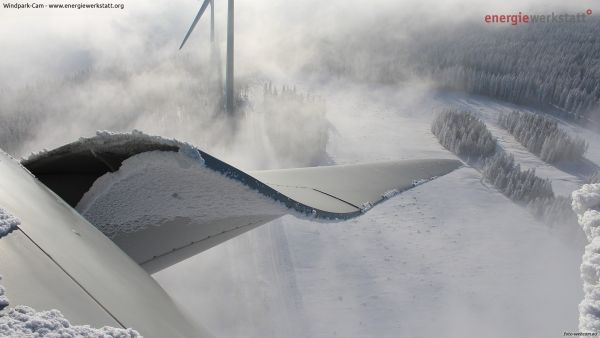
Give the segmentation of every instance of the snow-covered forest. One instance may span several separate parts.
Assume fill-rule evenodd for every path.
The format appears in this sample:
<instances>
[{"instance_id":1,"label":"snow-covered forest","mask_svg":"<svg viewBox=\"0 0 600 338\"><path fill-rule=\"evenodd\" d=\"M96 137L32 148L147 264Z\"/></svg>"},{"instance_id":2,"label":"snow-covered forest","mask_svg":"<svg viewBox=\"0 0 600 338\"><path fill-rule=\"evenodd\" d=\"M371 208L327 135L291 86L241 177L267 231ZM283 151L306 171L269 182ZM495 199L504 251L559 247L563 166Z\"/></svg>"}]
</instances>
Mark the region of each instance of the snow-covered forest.
<instances>
[{"instance_id":1,"label":"snow-covered forest","mask_svg":"<svg viewBox=\"0 0 600 338\"><path fill-rule=\"evenodd\" d=\"M572 228L576 223L576 218L571 209L572 202L571 197L557 196L546 198L543 197L532 200L528 203L528 207L533 213L535 217L541 220L546 224L551 225L567 226Z\"/></svg>"},{"instance_id":2,"label":"snow-covered forest","mask_svg":"<svg viewBox=\"0 0 600 338\"><path fill-rule=\"evenodd\" d=\"M318 52L313 60L302 68L307 72L375 83L392 84L401 83L414 78L432 79L437 87L483 95L519 104L547 109L576 120L591 119L600 123L600 45L597 34L600 29L600 20L589 16L584 24L521 25L502 28L485 26L469 21L450 27L422 28L414 32L409 32L391 19L385 19L387 30L402 32L397 34L386 34L377 29L381 23L373 23L374 29L353 31L349 33L353 38L341 40L316 40Z\"/></svg>"},{"instance_id":3,"label":"snow-covered forest","mask_svg":"<svg viewBox=\"0 0 600 338\"><path fill-rule=\"evenodd\" d=\"M533 200L541 198L553 198L554 194L549 180L540 178L535 175L535 169L521 170L520 165L515 164L514 157L500 150L496 150L497 142L483 122L468 111L447 110L441 113L432 123L432 132L439 140L442 145L459 156L468 158L474 163L485 159L482 170L483 177L509 198L517 202L527 203Z\"/></svg>"},{"instance_id":4,"label":"snow-covered forest","mask_svg":"<svg viewBox=\"0 0 600 338\"><path fill-rule=\"evenodd\" d=\"M470 26L455 30L435 32L433 39L425 39L422 45L415 50L414 59L421 64L419 72L428 74L439 83L442 87L485 95L519 104L531 105L546 108L559 108L574 119L590 118L600 122L600 45L597 34L600 29L600 20L589 18L586 24L523 25L506 29L492 29L486 28L474 29Z\"/></svg>"},{"instance_id":5,"label":"snow-covered forest","mask_svg":"<svg viewBox=\"0 0 600 338\"><path fill-rule=\"evenodd\" d=\"M554 196L550 180L537 177L534 169L521 170L520 164L515 164L514 156L501 152L497 152L494 156L486 160L482 173L484 178L493 185L505 195L515 202L527 203L538 198L553 198Z\"/></svg>"},{"instance_id":6,"label":"snow-covered forest","mask_svg":"<svg viewBox=\"0 0 600 338\"><path fill-rule=\"evenodd\" d=\"M537 177L535 169L522 170L520 165L515 162L514 156L497 147L497 142L483 122L468 111L447 110L438 115L432 123L432 132L444 147L467 160L474 166L480 168L483 178L510 199L520 204L528 207L537 218L543 220L547 224L572 224L575 218L571 208L571 199L560 196L556 197L550 180Z\"/></svg>"},{"instance_id":7,"label":"snow-covered forest","mask_svg":"<svg viewBox=\"0 0 600 338\"><path fill-rule=\"evenodd\" d=\"M469 112L465 111L447 110L438 115L432 124L431 129L432 133L436 136L444 147L461 157L472 158L484 158L493 155L496 149L496 141L488 130L483 122Z\"/></svg>"},{"instance_id":8,"label":"snow-covered forest","mask_svg":"<svg viewBox=\"0 0 600 338\"><path fill-rule=\"evenodd\" d=\"M573 137L559 128L557 122L542 115L528 112L522 112L514 111L508 114L500 114L498 117L498 124L503 128L510 132L516 139L532 153L537 155L543 160L549 163L553 163L566 160L577 161L582 159L588 147L587 141L579 137Z\"/></svg>"}]
</instances>

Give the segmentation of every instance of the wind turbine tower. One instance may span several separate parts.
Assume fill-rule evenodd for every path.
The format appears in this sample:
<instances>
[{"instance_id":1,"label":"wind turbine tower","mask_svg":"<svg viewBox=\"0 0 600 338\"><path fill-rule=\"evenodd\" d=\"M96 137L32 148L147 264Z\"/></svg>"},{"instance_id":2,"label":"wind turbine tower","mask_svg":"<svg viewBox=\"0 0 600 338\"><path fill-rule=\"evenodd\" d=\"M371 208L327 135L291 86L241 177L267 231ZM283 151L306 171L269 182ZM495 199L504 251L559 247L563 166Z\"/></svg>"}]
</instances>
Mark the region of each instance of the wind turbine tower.
<instances>
[{"instance_id":1,"label":"wind turbine tower","mask_svg":"<svg viewBox=\"0 0 600 338\"><path fill-rule=\"evenodd\" d=\"M233 114L235 111L234 86L234 0L228 0L227 38L227 53L226 68L225 91L225 109L229 114ZM209 5L211 8L211 42L214 42L215 38L214 29L214 0L205 0L199 10L180 47L182 49L200 19L208 7Z\"/></svg>"},{"instance_id":2,"label":"wind turbine tower","mask_svg":"<svg viewBox=\"0 0 600 338\"><path fill-rule=\"evenodd\" d=\"M211 36L210 34L211 39L211 43L214 43L215 41L215 30L214 11L214 0L210 0L211 14Z\"/></svg>"},{"instance_id":3,"label":"wind turbine tower","mask_svg":"<svg viewBox=\"0 0 600 338\"><path fill-rule=\"evenodd\" d=\"M227 33L227 53L226 72L225 91L226 111L231 114L233 114L235 110L234 93L234 0L228 0L228 10Z\"/></svg>"}]
</instances>

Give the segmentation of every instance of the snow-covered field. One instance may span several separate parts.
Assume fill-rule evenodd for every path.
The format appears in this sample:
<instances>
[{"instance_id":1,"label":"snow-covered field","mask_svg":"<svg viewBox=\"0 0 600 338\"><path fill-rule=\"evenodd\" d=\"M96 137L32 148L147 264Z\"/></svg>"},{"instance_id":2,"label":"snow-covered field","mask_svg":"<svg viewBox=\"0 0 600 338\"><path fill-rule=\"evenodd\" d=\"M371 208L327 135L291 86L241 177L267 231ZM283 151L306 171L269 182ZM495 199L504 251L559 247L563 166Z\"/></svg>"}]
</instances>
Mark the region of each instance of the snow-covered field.
<instances>
[{"instance_id":1,"label":"snow-covered field","mask_svg":"<svg viewBox=\"0 0 600 338\"><path fill-rule=\"evenodd\" d=\"M446 337L559 337L566 331L577 331L578 306L583 296L579 268L585 240L579 228L558 232L535 220L526 209L516 205L481 180L480 173L470 168L465 168L406 192L378 206L362 217L345 223L316 223L287 216L159 273L154 276L179 303L218 337L429 337L438 335ZM335 128L328 146L328 153L336 163L343 163L431 157L454 158L452 154L442 148L429 130L433 114L449 106L470 108L482 116L503 147L513 153L521 165L536 167L539 175L551 178L556 192L566 195L579 186L580 178L547 165L526 151L513 138L492 124L498 111L510 111L515 107L483 98L429 92L425 85L396 89L340 87L322 92L328 103L328 116ZM599 156L593 144L587 157L598 164ZM586 133L591 144L599 136Z\"/></svg>"}]
</instances>

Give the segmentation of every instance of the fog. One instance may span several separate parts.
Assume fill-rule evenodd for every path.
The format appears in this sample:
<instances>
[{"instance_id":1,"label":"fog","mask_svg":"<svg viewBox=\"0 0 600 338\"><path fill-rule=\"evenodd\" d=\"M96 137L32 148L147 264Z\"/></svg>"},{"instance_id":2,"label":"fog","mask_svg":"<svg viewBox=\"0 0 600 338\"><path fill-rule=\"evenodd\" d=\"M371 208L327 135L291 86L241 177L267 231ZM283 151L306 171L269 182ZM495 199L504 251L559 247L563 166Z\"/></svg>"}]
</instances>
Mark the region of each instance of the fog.
<instances>
[{"instance_id":1,"label":"fog","mask_svg":"<svg viewBox=\"0 0 600 338\"><path fill-rule=\"evenodd\" d=\"M208 56L209 16L201 20L188 45L181 53L178 47L199 6L200 1L156 1L151 4L140 0L128 0L125 10L74 10L2 11L0 28L3 53L0 76L4 87L19 87L37 82L67 76L82 69L101 69L112 67L137 70L150 68L154 63L173 58L191 57L202 60ZM403 37L425 31L428 27L439 26L447 28L466 21L481 23L484 14L498 13L569 11L583 12L586 8L587 1L573 1L566 4L560 0L501 1L484 3L474 0L464 0L437 2L432 0L418 1L402 1L376 0L366 3L357 0L345 1L338 0L325 2L312 0L290 2L282 0L237 1L236 6L236 64L239 78L257 74L282 77L287 80L296 78L309 63L316 64L322 56L323 43L338 44L367 36L401 42ZM226 4L216 1L217 34L223 38L225 30ZM363 49L368 50L371 42L362 39ZM374 70L380 65L373 64Z\"/></svg>"},{"instance_id":2,"label":"fog","mask_svg":"<svg viewBox=\"0 0 600 338\"><path fill-rule=\"evenodd\" d=\"M425 39L430 29L448 28L469 21L480 25L483 13L565 9L582 11L584 2L571 2L567 6L556 0L553 7L546 1L482 3L473 0L438 2L430 1L393 1L379 0L366 3L358 1L240 1L236 4L236 76L238 90L246 89L251 107L242 110L248 118L238 122L238 128L233 131L217 112L221 106L219 84L221 72L215 61L224 55L226 4L216 1L218 56L213 58L209 41L209 17L203 18L185 48L178 52L178 47L200 4L196 1L160 1L149 4L143 1L127 1L125 10L5 10L0 12L0 43L3 47L0 68L0 113L15 124L11 129L27 128L16 137L2 137L2 147L19 156L36 150L58 146L99 129L130 130L134 128L191 141L242 166L254 168L302 165L307 163L278 163L274 154L270 154L260 131L262 84L270 80L277 87L297 85L301 93L318 95L324 84L335 80L380 83L410 82L416 80L406 55L412 41ZM261 153L257 160L245 155ZM282 103L281 111L288 110Z\"/></svg>"},{"instance_id":3,"label":"fog","mask_svg":"<svg viewBox=\"0 0 600 338\"><path fill-rule=\"evenodd\" d=\"M236 84L241 103L236 118L228 118L221 112L222 70L217 65L224 56L226 1L216 0L217 52L212 52L209 40L209 16L207 12L182 51L177 50L201 3L197 1L155 1L127 0L125 11L20 11L0 10L0 132L0 147L17 156L59 146L99 130L128 131L134 129L187 141L244 169L281 168L335 163L328 152L335 150L341 163L448 155L432 136L415 136L416 132L429 131L430 117L441 107L428 101L435 84L417 75L409 52L415 42L430 39L432 32L470 25L479 30L485 14L526 12L583 11L589 6L587 1L538 0L481 2L476 0L438 1L353 0L307 1L272 0L236 1ZM272 257L275 247L284 248L276 252L314 254L316 262L335 261L332 265L353 265L373 274L371 262L353 262L351 257L336 257L335 249L318 248L318 252L301 251L304 239L322 240L318 232L331 236L354 229L350 226L314 224L304 221L284 219L242 236L160 275L160 281L175 294L177 300L188 298L185 307L212 331L233 337L327 336L336 324L341 337L417 336L411 330L425 327L421 320L401 309L408 319L386 317L384 311L380 322L366 315L357 296L348 291L342 295L356 306L349 310L333 304L328 314L329 297L322 301L321 313L290 312L298 299L314 304L320 302L315 295L337 298L335 283L327 283L327 273L304 286L314 292L304 297L297 288L289 292L296 297L288 301L270 287L277 282L280 290L293 286L294 273L310 275L311 262L294 257ZM558 260L560 268L541 268L540 274L520 286L514 281L526 267L519 265L514 273L500 276L507 284L499 289L525 298L536 285L535 300L541 302L545 293L555 292L553 307L533 309L525 304L506 304L537 311L531 321L539 325L549 319L560 320L556 306L574 316L564 321L576 324L578 295L577 250L570 247L565 257L550 252L565 243L545 237L549 242L536 247L519 246L516 253L530 256L525 262ZM499 306L485 304L503 296L500 290L478 300L476 304L469 303L468 278L456 278L439 288L452 289L440 299L432 298L414 308L426 314L429 305L442 320L436 328L446 330L456 337L478 330L485 332L489 325L498 332L491 337L522 330L523 336L539 336L525 318L506 317L517 324L496 322ZM396 104L405 124L391 131L406 136L389 145L389 130L362 135L360 124L370 119L358 119L347 111L362 111L363 117ZM464 220L462 215L451 214L447 226L491 224L508 244L511 235L501 225L513 223L511 216L497 212L492 223L477 219ZM333 248L368 254L372 244L362 232ZM361 135L349 144L335 144L335 133L353 134ZM357 289L366 287L348 276L336 276L335 281ZM416 290L403 290L401 285L377 280L371 283L408 294ZM565 281L541 286L543 279L555 277L565 271ZM467 214L476 217L479 200L464 198L473 205ZM265 95L264 86L270 83L277 89L278 96ZM458 271L467 275L478 269L469 262ZM491 208L504 200L495 194L491 202L478 207ZM474 239L468 243L492 257L485 246ZM517 223L525 228L535 221L524 216ZM379 222L368 221L353 225L356 230ZM372 119L371 124L384 127L389 120ZM478 280L495 285L490 273ZM487 191L467 175L480 194ZM304 263L292 274L291 261ZM382 308L400 305L381 299ZM501 252L512 256L510 245L501 247ZM453 266L439 268L450 275ZM453 198L439 199L438 203L448 203ZM416 266L420 257L412 257ZM331 316L330 321L317 316ZM480 310L484 315L474 318Z\"/></svg>"}]
</instances>

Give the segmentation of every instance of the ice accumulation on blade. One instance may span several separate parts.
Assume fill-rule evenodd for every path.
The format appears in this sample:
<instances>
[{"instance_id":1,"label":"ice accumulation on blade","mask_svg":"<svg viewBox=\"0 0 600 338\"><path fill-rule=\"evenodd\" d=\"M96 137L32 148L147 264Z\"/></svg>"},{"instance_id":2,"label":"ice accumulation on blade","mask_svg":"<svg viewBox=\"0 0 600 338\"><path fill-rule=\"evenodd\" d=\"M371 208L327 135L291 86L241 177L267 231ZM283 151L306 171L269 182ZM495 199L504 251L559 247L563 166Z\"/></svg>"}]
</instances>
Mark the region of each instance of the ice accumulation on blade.
<instances>
[{"instance_id":1,"label":"ice accumulation on blade","mask_svg":"<svg viewBox=\"0 0 600 338\"><path fill-rule=\"evenodd\" d=\"M176 147L190 156L200 158L200 154L194 146L186 142L159 136L148 135L138 130L133 130L129 133L122 133L106 131L97 131L95 137L82 137L76 142L68 146L78 148L92 149L100 152L105 149L109 148L113 148L118 145L124 150L131 145L131 141L134 140L136 144L159 144ZM45 158L52 154L56 150L49 150L45 149L41 151L31 153L27 156L23 157L22 162L33 161Z\"/></svg>"},{"instance_id":2,"label":"ice accumulation on blade","mask_svg":"<svg viewBox=\"0 0 600 338\"><path fill-rule=\"evenodd\" d=\"M0 310L2 310L9 305L9 299L7 298L5 288L0 284ZM1 283L2 277L2 276L0 276L0 281Z\"/></svg>"},{"instance_id":3,"label":"ice accumulation on blade","mask_svg":"<svg viewBox=\"0 0 600 338\"><path fill-rule=\"evenodd\" d=\"M130 329L124 329L109 327L104 327L100 329L95 329L88 326L72 326L67 319L64 318L60 311L54 309L49 311L37 312L31 308L21 305L7 309L9 302L4 286L0 284L0 311L5 310L0 315L0 337L79 337L134 338L141 337L137 331ZM20 225L20 221L5 210L0 207L0 238L15 229ZM0 283L2 280L2 276L0 276Z\"/></svg>"},{"instance_id":4,"label":"ice accumulation on blade","mask_svg":"<svg viewBox=\"0 0 600 338\"><path fill-rule=\"evenodd\" d=\"M142 230L149 226L159 226L177 219L189 219L199 224L228 217L244 217L258 215L284 215L288 210L283 204L265 196L237 181L206 167L202 158L197 150L181 148L179 152L167 151L150 151L133 156L124 161L118 171L106 174L96 180L90 189L81 199L76 208L84 217L109 237L113 238L122 233L129 233Z\"/></svg>"},{"instance_id":5,"label":"ice accumulation on blade","mask_svg":"<svg viewBox=\"0 0 600 338\"><path fill-rule=\"evenodd\" d=\"M0 238L1 238L9 233L14 229L20 225L20 221L15 217L10 214L2 208L0 208ZM4 287L0 284L0 311L9 305L9 301L5 293ZM0 275L0 282L2 278Z\"/></svg>"},{"instance_id":6,"label":"ice accumulation on blade","mask_svg":"<svg viewBox=\"0 0 600 338\"><path fill-rule=\"evenodd\" d=\"M579 331L584 332L595 333L600 331L600 220L600 184L589 184L584 186L579 190L572 193L572 206L577 215L579 223L586 235L589 243L586 247L582 258L581 271L581 276L583 280L584 300L580 303L579 308L580 315L579 320Z\"/></svg>"},{"instance_id":7,"label":"ice accumulation on blade","mask_svg":"<svg viewBox=\"0 0 600 338\"><path fill-rule=\"evenodd\" d=\"M20 225L20 221L15 217L8 213L7 211L0 207L0 238L1 238L9 233Z\"/></svg>"},{"instance_id":8,"label":"ice accumulation on blade","mask_svg":"<svg viewBox=\"0 0 600 338\"><path fill-rule=\"evenodd\" d=\"M69 337L94 338L98 337L109 338L141 338L142 336L136 331L132 329L125 329L110 327L107 326L99 329L92 328L88 325L77 326L71 325L69 321L64 317L60 311L54 309L52 310L38 312L31 308L26 306L19 306L9 309L6 314L0 314L0 337L56 337L65 338Z\"/></svg>"},{"instance_id":9,"label":"ice accumulation on blade","mask_svg":"<svg viewBox=\"0 0 600 338\"><path fill-rule=\"evenodd\" d=\"M396 189L391 189L393 190L386 191L386 192L382 194L382 196L384 199L388 199L392 198L397 195L401 193L400 191Z\"/></svg>"},{"instance_id":10,"label":"ice accumulation on blade","mask_svg":"<svg viewBox=\"0 0 600 338\"><path fill-rule=\"evenodd\" d=\"M413 180L413 187L417 187L418 186L426 183L438 177L433 177L428 179Z\"/></svg>"}]
</instances>

